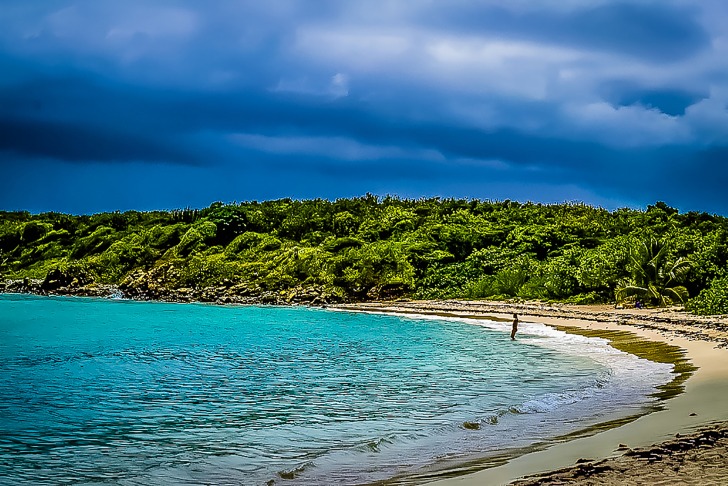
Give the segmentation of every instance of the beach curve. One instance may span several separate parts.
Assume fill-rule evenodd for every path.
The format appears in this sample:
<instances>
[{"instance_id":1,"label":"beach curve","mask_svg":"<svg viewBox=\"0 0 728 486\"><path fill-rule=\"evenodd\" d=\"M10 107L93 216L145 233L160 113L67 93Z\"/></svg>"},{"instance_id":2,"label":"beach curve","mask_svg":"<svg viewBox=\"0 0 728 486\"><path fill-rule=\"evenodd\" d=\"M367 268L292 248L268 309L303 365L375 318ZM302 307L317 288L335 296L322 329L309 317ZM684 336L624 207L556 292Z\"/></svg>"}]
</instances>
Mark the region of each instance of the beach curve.
<instances>
[{"instance_id":1,"label":"beach curve","mask_svg":"<svg viewBox=\"0 0 728 486\"><path fill-rule=\"evenodd\" d=\"M718 448L728 448L728 420L728 332L728 318L724 316L696 317L677 309L617 309L610 306L580 306L526 302L451 301L402 301L339 305L339 309L407 314L426 314L466 318L486 318L508 321L516 311L524 328L530 323L538 323L579 332L599 332L628 331L643 339L670 344L684 350L688 359L697 368L684 383L685 392L664 401L662 409L648 414L628 423L592 435L554 444L543 449L508 459L504 464L459 476L427 483L442 486L467 486L514 483L523 484L560 483L625 484L647 480L645 474L650 474L649 483L675 484L682 468L684 477L677 482L684 484L694 478L697 484L704 484L705 479L693 472L710 470L710 480L728 479L728 464L714 464ZM679 452L668 453L670 449L681 448ZM504 331L511 326L504 321ZM705 434L713 438L706 443ZM660 449L664 454L650 453ZM678 446L670 443L682 440ZM664 464L654 464L664 459Z\"/></svg>"}]
</instances>

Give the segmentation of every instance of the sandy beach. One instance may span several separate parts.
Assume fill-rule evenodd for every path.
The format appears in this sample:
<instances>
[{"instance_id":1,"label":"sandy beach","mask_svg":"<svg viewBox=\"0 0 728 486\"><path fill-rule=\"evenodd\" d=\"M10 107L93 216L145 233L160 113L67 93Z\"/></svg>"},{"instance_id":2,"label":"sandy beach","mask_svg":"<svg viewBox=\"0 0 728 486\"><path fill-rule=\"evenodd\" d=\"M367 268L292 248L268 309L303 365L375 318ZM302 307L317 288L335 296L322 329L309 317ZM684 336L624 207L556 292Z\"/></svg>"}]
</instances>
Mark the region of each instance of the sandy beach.
<instances>
[{"instance_id":1,"label":"sandy beach","mask_svg":"<svg viewBox=\"0 0 728 486\"><path fill-rule=\"evenodd\" d=\"M679 347L695 369L684 382L684 392L663 402L664 409L643 416L631 422L591 435L563 442L510 459L504 464L475 472L428 483L446 486L466 486L502 484L725 484L728 479L728 386L728 316L699 317L690 315L679 309L616 309L610 306L574 306L558 304L454 301L406 301L336 306L341 309L362 311L436 315L473 318L492 318L503 320L504 332L510 329L510 320L514 311L520 315L520 332L527 332L529 323L540 323L557 327L572 332L607 336L613 331L628 331L642 339Z\"/></svg>"}]
</instances>

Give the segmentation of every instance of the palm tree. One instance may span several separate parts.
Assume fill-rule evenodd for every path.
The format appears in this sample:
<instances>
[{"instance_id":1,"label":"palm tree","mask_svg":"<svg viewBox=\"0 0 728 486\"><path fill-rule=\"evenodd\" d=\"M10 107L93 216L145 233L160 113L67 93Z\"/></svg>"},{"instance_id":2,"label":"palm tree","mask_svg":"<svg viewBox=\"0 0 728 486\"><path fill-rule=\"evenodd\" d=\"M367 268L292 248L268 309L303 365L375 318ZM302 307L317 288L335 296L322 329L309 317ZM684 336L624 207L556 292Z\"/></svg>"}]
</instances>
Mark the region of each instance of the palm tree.
<instances>
[{"instance_id":1,"label":"palm tree","mask_svg":"<svg viewBox=\"0 0 728 486\"><path fill-rule=\"evenodd\" d=\"M643 299L651 304L663 307L676 303L683 303L688 297L687 289L679 283L690 269L690 262L681 257L674 261L670 259L669 246L666 241L652 237L641 241L630 251L630 268L632 275L632 280L620 285L616 290L616 298L619 303L629 296L635 296Z\"/></svg>"}]
</instances>

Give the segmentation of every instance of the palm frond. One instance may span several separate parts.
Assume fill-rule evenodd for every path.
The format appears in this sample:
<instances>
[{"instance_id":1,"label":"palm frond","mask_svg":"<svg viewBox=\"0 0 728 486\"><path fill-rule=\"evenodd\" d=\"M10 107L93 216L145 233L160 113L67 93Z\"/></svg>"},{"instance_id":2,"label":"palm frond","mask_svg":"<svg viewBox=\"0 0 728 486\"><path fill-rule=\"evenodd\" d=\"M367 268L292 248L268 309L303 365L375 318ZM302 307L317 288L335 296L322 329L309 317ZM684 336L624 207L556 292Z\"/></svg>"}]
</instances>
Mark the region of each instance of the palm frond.
<instances>
[{"instance_id":1,"label":"palm frond","mask_svg":"<svg viewBox=\"0 0 728 486\"><path fill-rule=\"evenodd\" d=\"M670 260L670 246L668 241L650 237L638 241L630 252L630 270L632 277L630 281L621 283L614 293L619 302L629 296L638 296L660 306L665 306L675 302L684 302L688 297L685 287L678 285L692 268L691 261L681 257L674 261Z\"/></svg>"},{"instance_id":2,"label":"palm frond","mask_svg":"<svg viewBox=\"0 0 728 486\"><path fill-rule=\"evenodd\" d=\"M626 285L621 287L616 290L616 299L619 303L628 297L635 296L649 295L650 293L649 289L647 288L634 285Z\"/></svg>"},{"instance_id":3,"label":"palm frond","mask_svg":"<svg viewBox=\"0 0 728 486\"><path fill-rule=\"evenodd\" d=\"M673 287L664 289L665 293L670 299L672 303L676 302L683 303L689 298L688 289L683 286Z\"/></svg>"}]
</instances>

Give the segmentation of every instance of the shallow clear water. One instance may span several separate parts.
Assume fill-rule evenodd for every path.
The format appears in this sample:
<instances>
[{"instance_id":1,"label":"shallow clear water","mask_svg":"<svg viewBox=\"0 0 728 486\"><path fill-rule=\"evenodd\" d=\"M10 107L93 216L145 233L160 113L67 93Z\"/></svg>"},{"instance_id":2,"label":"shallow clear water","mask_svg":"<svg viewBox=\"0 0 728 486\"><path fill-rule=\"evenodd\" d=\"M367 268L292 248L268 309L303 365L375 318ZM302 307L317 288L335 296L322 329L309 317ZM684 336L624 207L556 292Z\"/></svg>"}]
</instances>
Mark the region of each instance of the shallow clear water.
<instances>
[{"instance_id":1,"label":"shallow clear water","mask_svg":"<svg viewBox=\"0 0 728 486\"><path fill-rule=\"evenodd\" d=\"M633 414L654 400L646 395L671 378L670 369L611 349L603 340L568 335L541 325L522 323L518 341L509 340L510 323L414 318L283 307L239 307L0 295L0 484L262 484L273 478L277 484L356 484L413 472L439 460L485 454L540 441L608 419ZM465 430L464 421L481 423L481 430Z\"/></svg>"}]
</instances>

